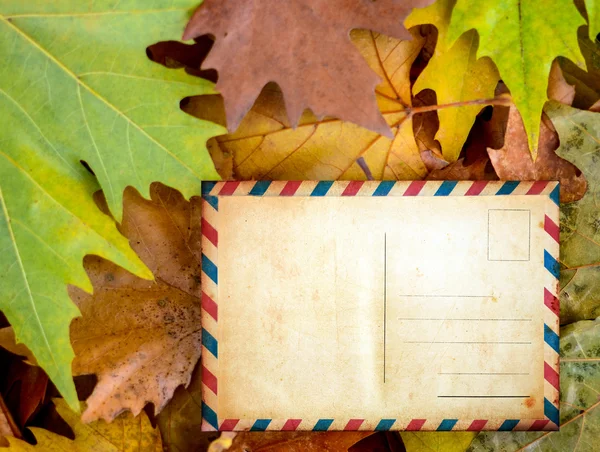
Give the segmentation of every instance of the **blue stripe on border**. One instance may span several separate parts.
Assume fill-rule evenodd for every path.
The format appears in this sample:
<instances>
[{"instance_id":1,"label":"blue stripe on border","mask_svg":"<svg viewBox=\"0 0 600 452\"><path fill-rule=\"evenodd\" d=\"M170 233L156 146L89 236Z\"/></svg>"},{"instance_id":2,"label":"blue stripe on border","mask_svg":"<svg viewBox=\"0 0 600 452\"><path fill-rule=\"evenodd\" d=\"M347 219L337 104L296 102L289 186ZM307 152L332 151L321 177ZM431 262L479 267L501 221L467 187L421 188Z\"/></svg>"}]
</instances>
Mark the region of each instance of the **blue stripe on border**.
<instances>
[{"instance_id":1,"label":"blue stripe on border","mask_svg":"<svg viewBox=\"0 0 600 452\"><path fill-rule=\"evenodd\" d=\"M204 273L216 284L218 284L218 268L205 254L201 254L201 268Z\"/></svg>"},{"instance_id":2,"label":"blue stripe on border","mask_svg":"<svg viewBox=\"0 0 600 452\"><path fill-rule=\"evenodd\" d=\"M375 431L389 431L393 425L395 423L396 419L381 419L380 421L375 428Z\"/></svg>"},{"instance_id":3,"label":"blue stripe on border","mask_svg":"<svg viewBox=\"0 0 600 452\"><path fill-rule=\"evenodd\" d=\"M254 185L252 189L250 190L249 195L256 196L262 196L267 190L271 184L271 181L259 181L254 184Z\"/></svg>"},{"instance_id":4,"label":"blue stripe on border","mask_svg":"<svg viewBox=\"0 0 600 452\"><path fill-rule=\"evenodd\" d=\"M372 196L387 196L395 184L395 181L382 181L377 187Z\"/></svg>"},{"instance_id":5,"label":"blue stripe on border","mask_svg":"<svg viewBox=\"0 0 600 452\"><path fill-rule=\"evenodd\" d=\"M454 426L457 422L457 419L444 419L440 424L436 430L439 431L451 431Z\"/></svg>"},{"instance_id":6,"label":"blue stripe on border","mask_svg":"<svg viewBox=\"0 0 600 452\"><path fill-rule=\"evenodd\" d=\"M506 181L498 191L495 195L508 195L512 193L519 184L521 182L515 181Z\"/></svg>"},{"instance_id":7,"label":"blue stripe on border","mask_svg":"<svg viewBox=\"0 0 600 452\"><path fill-rule=\"evenodd\" d=\"M209 195L205 195L204 194L203 199L217 211L218 211L218 197L216 196Z\"/></svg>"},{"instance_id":8,"label":"blue stripe on border","mask_svg":"<svg viewBox=\"0 0 600 452\"><path fill-rule=\"evenodd\" d=\"M506 419L498 429L498 431L511 431L516 427L520 420Z\"/></svg>"},{"instance_id":9,"label":"blue stripe on border","mask_svg":"<svg viewBox=\"0 0 600 452\"><path fill-rule=\"evenodd\" d=\"M560 266L557 260L546 250L544 250L544 265L547 270L556 278L558 279L560 276Z\"/></svg>"},{"instance_id":10,"label":"blue stripe on border","mask_svg":"<svg viewBox=\"0 0 600 452\"><path fill-rule=\"evenodd\" d=\"M214 358L218 358L218 343L216 339L205 329L203 327L202 332L202 345L208 350L216 357Z\"/></svg>"},{"instance_id":11,"label":"blue stripe on border","mask_svg":"<svg viewBox=\"0 0 600 452\"><path fill-rule=\"evenodd\" d=\"M549 196L552 201L558 206L560 207L559 194L560 196L560 184L557 184L557 185L550 194Z\"/></svg>"},{"instance_id":12,"label":"blue stripe on border","mask_svg":"<svg viewBox=\"0 0 600 452\"><path fill-rule=\"evenodd\" d=\"M333 419L319 419L317 423L315 425L312 430L315 431L327 431L333 422Z\"/></svg>"},{"instance_id":13,"label":"blue stripe on border","mask_svg":"<svg viewBox=\"0 0 600 452\"><path fill-rule=\"evenodd\" d=\"M544 402L544 415L558 426L559 424L559 409L555 406L547 399L545 397Z\"/></svg>"},{"instance_id":14,"label":"blue stripe on border","mask_svg":"<svg viewBox=\"0 0 600 452\"><path fill-rule=\"evenodd\" d=\"M558 353L559 353L559 336L550 328L545 324L544 325L544 341Z\"/></svg>"},{"instance_id":15,"label":"blue stripe on border","mask_svg":"<svg viewBox=\"0 0 600 452\"><path fill-rule=\"evenodd\" d=\"M271 419L257 419L254 423L250 429L250 431L265 431L271 422Z\"/></svg>"},{"instance_id":16,"label":"blue stripe on border","mask_svg":"<svg viewBox=\"0 0 600 452\"><path fill-rule=\"evenodd\" d=\"M434 196L446 196L450 195L450 194L458 183L457 181L444 181L435 193Z\"/></svg>"},{"instance_id":17,"label":"blue stripe on border","mask_svg":"<svg viewBox=\"0 0 600 452\"><path fill-rule=\"evenodd\" d=\"M333 181L320 181L315 187L311 193L310 196L325 196L333 184Z\"/></svg>"},{"instance_id":18,"label":"blue stripe on border","mask_svg":"<svg viewBox=\"0 0 600 452\"><path fill-rule=\"evenodd\" d=\"M216 184L216 182L209 182L211 181L203 182L205 181L201 182L201 194L204 195L208 195L212 189L213 189Z\"/></svg>"},{"instance_id":19,"label":"blue stripe on border","mask_svg":"<svg viewBox=\"0 0 600 452\"><path fill-rule=\"evenodd\" d=\"M218 424L218 418L216 412L209 407L206 403L202 402L202 409L201 407L202 416L209 424L217 430L219 429Z\"/></svg>"}]
</instances>

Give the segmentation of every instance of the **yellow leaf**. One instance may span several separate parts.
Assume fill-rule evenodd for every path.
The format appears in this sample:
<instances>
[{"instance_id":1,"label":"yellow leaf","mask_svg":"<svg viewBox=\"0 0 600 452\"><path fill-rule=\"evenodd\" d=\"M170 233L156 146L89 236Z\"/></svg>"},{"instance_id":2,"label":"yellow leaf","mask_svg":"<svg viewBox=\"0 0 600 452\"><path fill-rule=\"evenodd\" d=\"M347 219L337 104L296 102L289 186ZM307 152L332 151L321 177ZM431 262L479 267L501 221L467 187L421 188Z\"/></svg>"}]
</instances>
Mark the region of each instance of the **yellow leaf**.
<instances>
[{"instance_id":1,"label":"yellow leaf","mask_svg":"<svg viewBox=\"0 0 600 452\"><path fill-rule=\"evenodd\" d=\"M469 446L472 441L476 436L476 432L402 432L401 436L407 452L464 452Z\"/></svg>"},{"instance_id":2,"label":"yellow leaf","mask_svg":"<svg viewBox=\"0 0 600 452\"><path fill-rule=\"evenodd\" d=\"M75 436L73 440L40 428L30 427L37 441L36 447L30 444L12 437L7 438L10 443L10 451L72 451L78 452L91 451L97 452L140 451L162 451L162 443L159 430L153 428L145 412L140 413L136 418L129 413L124 413L109 424L103 421L99 421L86 424L81 423L78 415L69 409L64 399L54 399L57 411L73 430ZM82 412L85 408L82 403Z\"/></svg>"},{"instance_id":3,"label":"yellow leaf","mask_svg":"<svg viewBox=\"0 0 600 452\"><path fill-rule=\"evenodd\" d=\"M364 168L371 172L374 179L422 179L427 172L414 139L411 116L409 110L411 104L409 72L424 43L424 38L416 32L413 41L401 41L368 31L358 30L352 33L352 40L368 62L369 66L379 74L382 80L376 91L378 105L394 135L393 140L353 124L330 118L320 120L308 111L304 113L297 128L292 128L288 122L281 91L273 84L267 85L235 133L222 136L208 143L213 158L222 159L222 155L233 157L233 174L239 179L303 179L326 180L342 179L347 180L368 178ZM185 110L199 118L215 117L215 106L205 95L191 99Z\"/></svg>"},{"instance_id":4,"label":"yellow leaf","mask_svg":"<svg viewBox=\"0 0 600 452\"><path fill-rule=\"evenodd\" d=\"M415 9L405 22L406 27L412 27L421 24L431 23L438 29L438 40L434 54L414 85L414 94L426 89L431 89L436 92L438 105L482 99L493 98L499 75L493 62L488 58L476 58L478 43L477 33L473 30L466 32L450 48L447 39L447 32L455 0L439 0L427 8ZM440 142L444 158L451 163L458 159L463 145L480 110L483 105L469 105L452 108L446 108L438 110L440 126L435 138Z\"/></svg>"}]
</instances>

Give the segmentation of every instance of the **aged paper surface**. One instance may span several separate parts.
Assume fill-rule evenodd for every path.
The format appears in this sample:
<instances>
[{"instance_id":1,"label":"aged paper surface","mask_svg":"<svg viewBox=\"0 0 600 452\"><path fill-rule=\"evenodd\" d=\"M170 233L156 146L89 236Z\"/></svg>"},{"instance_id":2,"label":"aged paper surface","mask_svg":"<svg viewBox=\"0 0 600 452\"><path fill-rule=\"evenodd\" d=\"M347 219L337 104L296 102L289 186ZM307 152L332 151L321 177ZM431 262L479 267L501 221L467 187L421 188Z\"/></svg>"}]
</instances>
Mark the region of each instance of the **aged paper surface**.
<instances>
[{"instance_id":1,"label":"aged paper surface","mask_svg":"<svg viewBox=\"0 0 600 452\"><path fill-rule=\"evenodd\" d=\"M293 418L389 418L407 421L414 418L493 419L544 419L544 301L544 208L548 196L414 197L270 197L232 196L220 198L217 225L219 233L219 322L218 415L220 419Z\"/></svg>"}]
</instances>

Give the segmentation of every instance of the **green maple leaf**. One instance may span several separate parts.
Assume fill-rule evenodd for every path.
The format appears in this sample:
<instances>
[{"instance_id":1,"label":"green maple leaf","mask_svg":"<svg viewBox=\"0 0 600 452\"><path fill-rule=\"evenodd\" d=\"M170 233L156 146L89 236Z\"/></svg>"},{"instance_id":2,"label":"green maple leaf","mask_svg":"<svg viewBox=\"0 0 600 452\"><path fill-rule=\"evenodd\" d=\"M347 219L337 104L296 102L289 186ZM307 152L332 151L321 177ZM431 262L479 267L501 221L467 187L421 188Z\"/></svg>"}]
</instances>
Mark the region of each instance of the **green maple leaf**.
<instances>
[{"instance_id":1,"label":"green maple leaf","mask_svg":"<svg viewBox=\"0 0 600 452\"><path fill-rule=\"evenodd\" d=\"M537 157L537 148L542 110L547 98L547 83L552 62L558 56L565 57L584 67L585 63L578 46L577 37L577 28L586 23L571 0L538 0L534 1L514 0L458 0L454 9L448 34L451 43L468 30L476 29L480 38L478 56L490 56L497 66L501 77L510 90L514 102L522 116L533 158Z\"/></svg>"},{"instance_id":2,"label":"green maple leaf","mask_svg":"<svg viewBox=\"0 0 600 452\"><path fill-rule=\"evenodd\" d=\"M0 71L0 241L0 307L14 328L18 340L26 344L72 407L78 406L70 369L73 353L69 340L69 323L80 313L68 297L66 284L74 284L90 292L92 287L82 266L82 257L87 254L100 255L143 277L153 277L118 232L112 220L97 209L92 199L93 193L101 187L114 217L121 218L123 189L130 184L147 198L150 183L160 181L178 189L187 197L199 192L200 180L219 178L205 147L206 139L226 132L222 127L190 117L178 109L180 100L187 95L215 93L211 83L155 64L146 57L145 48L154 42L178 38L197 0L62 1L58 2L6 0L0 4L0 54L3 63ZM86 161L96 174L97 180L80 163Z\"/></svg>"},{"instance_id":3,"label":"green maple leaf","mask_svg":"<svg viewBox=\"0 0 600 452\"><path fill-rule=\"evenodd\" d=\"M580 201L561 205L561 253L560 260L563 267L561 274L561 323L584 319L594 318L600 315L600 249L600 211L598 207L598 198L600 194L600 113L579 110L551 101L546 109L559 135L560 145L556 152L561 157L576 165L583 173L586 178L588 186L586 193Z\"/></svg>"},{"instance_id":4,"label":"green maple leaf","mask_svg":"<svg viewBox=\"0 0 600 452\"><path fill-rule=\"evenodd\" d=\"M469 447L469 452L506 451L538 451L560 452L597 450L597 443L600 432L600 402L598 398L600 391L600 320L594 321L581 321L561 328L560 359L560 431L550 432L487 432L478 434Z\"/></svg>"},{"instance_id":5,"label":"green maple leaf","mask_svg":"<svg viewBox=\"0 0 600 452\"><path fill-rule=\"evenodd\" d=\"M600 32L600 2L597 0L585 0L585 5L588 17L589 29L589 36L590 40L594 41L596 37Z\"/></svg>"}]
</instances>

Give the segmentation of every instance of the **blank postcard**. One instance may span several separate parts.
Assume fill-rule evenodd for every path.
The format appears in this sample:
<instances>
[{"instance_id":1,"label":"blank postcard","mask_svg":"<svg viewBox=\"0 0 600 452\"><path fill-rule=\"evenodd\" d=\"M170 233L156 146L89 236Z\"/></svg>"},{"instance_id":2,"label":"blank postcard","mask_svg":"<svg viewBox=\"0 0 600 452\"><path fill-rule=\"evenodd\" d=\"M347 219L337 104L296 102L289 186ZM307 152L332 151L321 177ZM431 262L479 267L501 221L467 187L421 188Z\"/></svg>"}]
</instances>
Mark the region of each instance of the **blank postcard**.
<instances>
[{"instance_id":1,"label":"blank postcard","mask_svg":"<svg viewBox=\"0 0 600 452\"><path fill-rule=\"evenodd\" d=\"M456 182L452 181L374 182L204 182L202 220L203 430L554 430L558 428L558 184L554 182Z\"/></svg>"}]
</instances>

